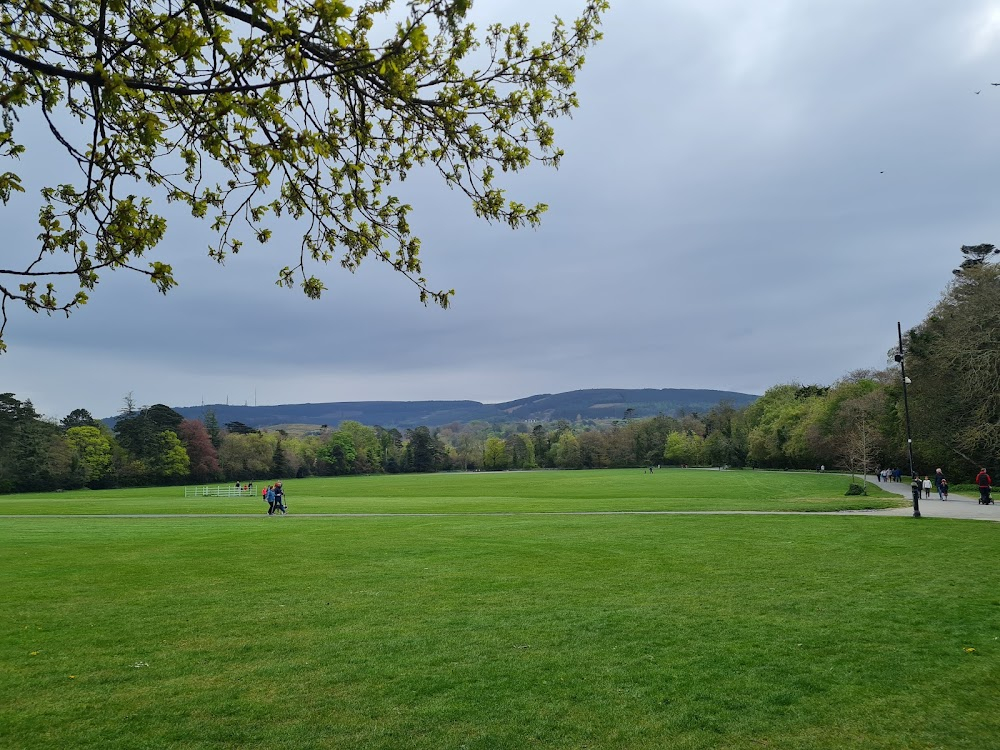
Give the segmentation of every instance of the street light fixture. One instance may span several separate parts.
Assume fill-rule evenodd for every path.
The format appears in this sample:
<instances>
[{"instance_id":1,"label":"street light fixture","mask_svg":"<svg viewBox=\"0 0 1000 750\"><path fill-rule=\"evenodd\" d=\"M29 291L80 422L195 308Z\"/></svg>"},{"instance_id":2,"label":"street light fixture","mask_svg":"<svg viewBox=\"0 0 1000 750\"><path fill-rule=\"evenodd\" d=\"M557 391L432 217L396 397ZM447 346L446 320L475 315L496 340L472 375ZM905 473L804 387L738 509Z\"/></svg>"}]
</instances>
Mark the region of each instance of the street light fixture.
<instances>
[{"instance_id":1,"label":"street light fixture","mask_svg":"<svg viewBox=\"0 0 1000 750\"><path fill-rule=\"evenodd\" d=\"M902 381L902 388L903 396L908 455L911 480L916 476L914 469L912 447L912 438L909 412L908 408L907 385L912 382L905 374L905 368L901 330L901 324L897 321L897 328L899 344L899 348L898 352L894 357L895 361L900 364ZM913 494L913 517L917 518L921 517L919 506L919 491Z\"/></svg>"}]
</instances>

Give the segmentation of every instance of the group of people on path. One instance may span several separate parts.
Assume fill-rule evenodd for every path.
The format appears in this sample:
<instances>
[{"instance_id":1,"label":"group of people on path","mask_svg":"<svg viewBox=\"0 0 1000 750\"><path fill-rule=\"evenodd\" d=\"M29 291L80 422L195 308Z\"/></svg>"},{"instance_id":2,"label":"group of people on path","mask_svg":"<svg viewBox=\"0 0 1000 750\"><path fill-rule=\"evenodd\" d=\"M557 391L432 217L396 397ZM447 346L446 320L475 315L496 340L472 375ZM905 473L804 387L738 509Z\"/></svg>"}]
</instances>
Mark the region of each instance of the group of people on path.
<instances>
[{"instance_id":1,"label":"group of people on path","mask_svg":"<svg viewBox=\"0 0 1000 750\"><path fill-rule=\"evenodd\" d=\"M912 478L911 489L915 501L919 499L922 491L924 499L930 499L932 487L937 489L940 501L948 501L949 488L947 480L943 474L942 469L937 468L933 480L928 476L925 475L922 480L915 474Z\"/></svg>"},{"instance_id":2,"label":"group of people on path","mask_svg":"<svg viewBox=\"0 0 1000 750\"><path fill-rule=\"evenodd\" d=\"M268 505L267 515L275 515L276 513L287 514L287 508L284 503L284 492L281 481L277 481L273 485L269 485L262 490L262 497Z\"/></svg>"},{"instance_id":3,"label":"group of people on path","mask_svg":"<svg viewBox=\"0 0 1000 750\"><path fill-rule=\"evenodd\" d=\"M949 486L941 468L937 468L933 479L926 475L922 479L916 474L912 475L911 490L915 501L920 499L921 495L926 499L931 498L931 488L936 489L940 500L948 501ZM887 468L876 472L877 480L884 482L901 482L902 471L898 468Z\"/></svg>"},{"instance_id":4,"label":"group of people on path","mask_svg":"<svg viewBox=\"0 0 1000 750\"><path fill-rule=\"evenodd\" d=\"M876 473L877 478L882 482L901 482L902 471L897 468L892 469L888 468L885 468Z\"/></svg>"},{"instance_id":5,"label":"group of people on path","mask_svg":"<svg viewBox=\"0 0 1000 750\"><path fill-rule=\"evenodd\" d=\"M922 480L916 474L912 477L911 488L914 501L919 500L922 492L924 499L929 499L932 486L937 488L940 500L947 501L949 490L948 482L940 468L937 468L933 480L927 475ZM975 483L980 493L979 504L994 504L991 494L992 486L992 480L985 467L980 470L975 479Z\"/></svg>"}]
</instances>

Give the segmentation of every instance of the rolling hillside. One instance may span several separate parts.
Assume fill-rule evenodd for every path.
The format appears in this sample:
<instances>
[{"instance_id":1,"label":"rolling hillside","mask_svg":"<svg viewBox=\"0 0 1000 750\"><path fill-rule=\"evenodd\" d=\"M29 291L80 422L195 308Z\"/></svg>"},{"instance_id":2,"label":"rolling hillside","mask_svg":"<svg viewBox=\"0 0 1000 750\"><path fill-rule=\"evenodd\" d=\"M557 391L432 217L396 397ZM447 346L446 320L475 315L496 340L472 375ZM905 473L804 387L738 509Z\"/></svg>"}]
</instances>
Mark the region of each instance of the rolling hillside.
<instances>
[{"instance_id":1,"label":"rolling hillside","mask_svg":"<svg viewBox=\"0 0 1000 750\"><path fill-rule=\"evenodd\" d=\"M757 399L754 395L727 391L684 389L588 389L555 394L542 394L498 404L485 404L475 401L372 401L260 406L236 406L221 404L173 408L187 418L201 418L207 410L213 410L220 423L241 422L252 427L263 427L282 424L309 424L333 427L345 420L353 420L369 425L403 428L421 426L436 427L454 422L465 423L481 420L495 423L512 422L538 422L615 419L624 418L626 409L632 409L630 416L640 418L663 414L674 416L682 412L704 412L725 400L739 408Z\"/></svg>"}]
</instances>

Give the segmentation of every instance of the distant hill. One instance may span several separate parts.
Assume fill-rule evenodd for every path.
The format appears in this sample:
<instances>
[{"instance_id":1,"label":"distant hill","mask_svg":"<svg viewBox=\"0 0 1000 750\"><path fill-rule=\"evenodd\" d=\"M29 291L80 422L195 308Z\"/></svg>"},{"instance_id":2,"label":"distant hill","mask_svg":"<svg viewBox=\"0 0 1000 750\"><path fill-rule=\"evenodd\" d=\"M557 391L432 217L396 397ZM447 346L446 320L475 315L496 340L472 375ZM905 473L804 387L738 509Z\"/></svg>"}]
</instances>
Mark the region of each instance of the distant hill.
<instances>
[{"instance_id":1,"label":"distant hill","mask_svg":"<svg viewBox=\"0 0 1000 750\"><path fill-rule=\"evenodd\" d=\"M284 424L328 426L334 428L343 420L352 420L368 425L403 428L422 426L434 427L456 422L486 421L493 423L518 422L537 422L622 419L629 408L633 410L630 416L637 418L695 412L704 413L724 400L739 408L753 402L758 396L726 390L664 389L592 389L553 394L542 394L498 404L485 404L475 401L375 401L259 406L236 406L221 404L172 408L187 418L201 418L208 409L214 411L219 423L240 422L252 427L265 427Z\"/></svg>"}]
</instances>

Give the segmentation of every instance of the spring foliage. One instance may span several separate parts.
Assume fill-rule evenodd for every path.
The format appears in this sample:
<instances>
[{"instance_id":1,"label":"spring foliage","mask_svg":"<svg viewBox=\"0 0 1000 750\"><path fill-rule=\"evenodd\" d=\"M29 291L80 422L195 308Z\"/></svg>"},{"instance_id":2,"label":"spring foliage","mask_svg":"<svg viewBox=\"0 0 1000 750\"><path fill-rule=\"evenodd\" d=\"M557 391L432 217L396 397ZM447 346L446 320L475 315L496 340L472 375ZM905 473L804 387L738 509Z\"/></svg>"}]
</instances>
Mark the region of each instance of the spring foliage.
<instances>
[{"instance_id":1,"label":"spring foliage","mask_svg":"<svg viewBox=\"0 0 1000 750\"><path fill-rule=\"evenodd\" d=\"M587 48L597 40L606 0L581 0L581 15L571 23L556 19L544 41L533 41L528 24L492 25L480 32L467 20L472 0L367 0L352 8L336 0L25 0L0 7L0 156L11 169L0 168L0 198L6 205L24 187L19 164L26 151L19 134L24 120L44 122L55 144L77 167L76 173L41 189L38 246L23 254L24 264L0 269L0 348L9 302L37 311L68 313L85 302L104 271L127 269L143 274L164 294L177 283L170 263L146 258L165 238L168 224L159 207L166 201L183 204L216 233L208 254L220 262L248 241L267 243L280 217L291 217L302 230L298 249L277 274L277 283L319 298L326 285L310 268L335 261L351 272L372 255L415 283L421 300L446 307L454 290L433 290L422 275L419 240L409 229L410 208L392 190L419 166L436 170L447 185L465 195L477 216L517 227L539 223L545 204L527 205L509 198L496 180L498 173L519 171L536 162L555 167L563 154L556 144L553 122L578 106L573 87ZM68 294L59 283L66 280L79 288Z\"/></svg>"}]
</instances>

